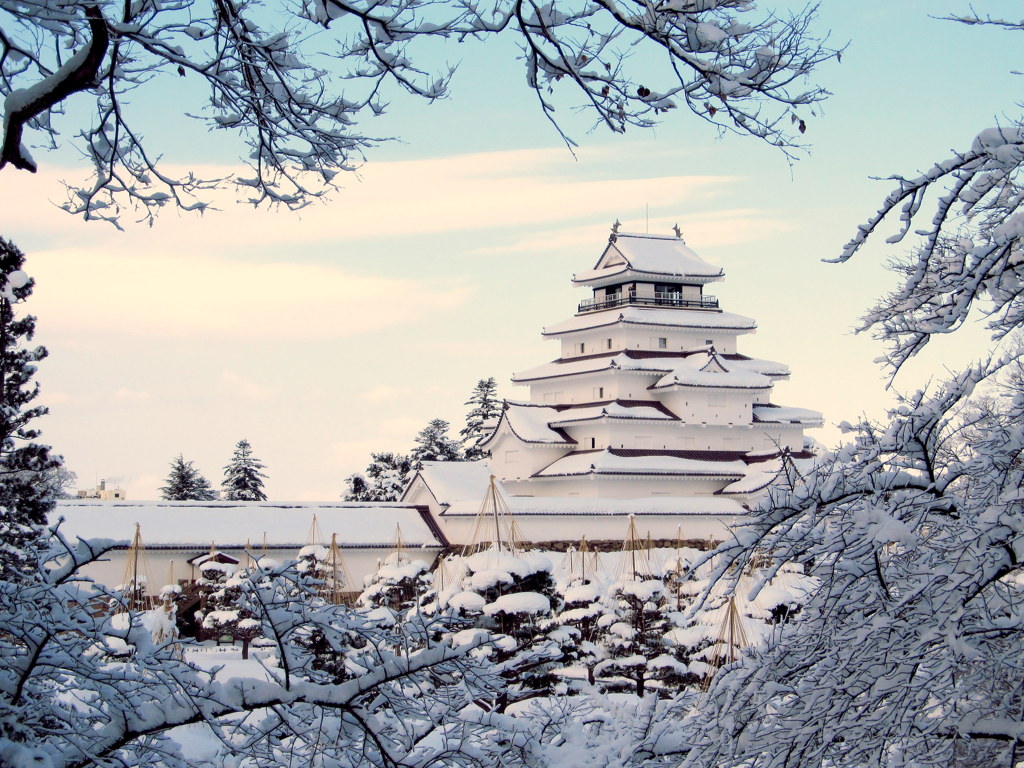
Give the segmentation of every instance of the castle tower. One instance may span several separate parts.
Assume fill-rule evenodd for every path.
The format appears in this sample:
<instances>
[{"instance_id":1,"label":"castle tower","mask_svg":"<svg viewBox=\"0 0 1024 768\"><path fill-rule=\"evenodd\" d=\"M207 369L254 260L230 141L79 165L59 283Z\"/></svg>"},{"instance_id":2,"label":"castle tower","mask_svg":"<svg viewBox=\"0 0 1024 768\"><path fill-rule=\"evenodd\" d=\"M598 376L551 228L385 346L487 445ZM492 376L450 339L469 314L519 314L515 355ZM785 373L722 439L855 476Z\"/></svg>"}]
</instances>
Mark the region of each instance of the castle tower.
<instances>
[{"instance_id":1,"label":"castle tower","mask_svg":"<svg viewBox=\"0 0 1024 768\"><path fill-rule=\"evenodd\" d=\"M496 430L481 447L491 452L491 468L509 494L518 496L627 498L731 495L742 503L761 490L777 475L780 453L804 458L804 428L822 425L820 412L780 406L773 402L773 387L791 376L786 364L747 357L739 352L738 338L757 329L753 319L721 310L718 299L704 292L709 284L724 280L723 270L704 261L678 236L620 233L614 230L594 267L573 277L574 284L592 291L573 317L544 329L543 336L561 343L558 359L514 375L513 382L529 388L529 401L508 403Z\"/></svg>"}]
</instances>

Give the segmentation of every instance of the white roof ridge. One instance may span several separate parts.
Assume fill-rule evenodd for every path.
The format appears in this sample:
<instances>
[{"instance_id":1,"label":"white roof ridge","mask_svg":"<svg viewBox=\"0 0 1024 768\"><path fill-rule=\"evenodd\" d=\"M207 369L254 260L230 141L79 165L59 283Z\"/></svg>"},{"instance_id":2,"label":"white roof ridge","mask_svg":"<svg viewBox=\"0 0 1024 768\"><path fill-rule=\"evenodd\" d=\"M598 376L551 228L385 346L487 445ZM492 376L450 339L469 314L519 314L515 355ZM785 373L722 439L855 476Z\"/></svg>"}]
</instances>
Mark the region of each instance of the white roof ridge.
<instances>
[{"instance_id":1,"label":"white roof ridge","mask_svg":"<svg viewBox=\"0 0 1024 768\"><path fill-rule=\"evenodd\" d=\"M640 233L636 232L620 232L615 233L616 238L629 237L653 239L672 240L681 240L683 239L673 234Z\"/></svg>"}]
</instances>

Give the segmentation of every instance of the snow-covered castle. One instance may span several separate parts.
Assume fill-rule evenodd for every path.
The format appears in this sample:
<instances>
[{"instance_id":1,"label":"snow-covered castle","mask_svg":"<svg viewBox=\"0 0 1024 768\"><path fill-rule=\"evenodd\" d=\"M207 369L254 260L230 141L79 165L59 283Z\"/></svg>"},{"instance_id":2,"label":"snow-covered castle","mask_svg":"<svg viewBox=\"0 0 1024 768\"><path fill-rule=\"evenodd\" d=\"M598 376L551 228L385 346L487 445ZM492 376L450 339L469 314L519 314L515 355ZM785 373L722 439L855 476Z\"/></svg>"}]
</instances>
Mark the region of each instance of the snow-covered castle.
<instances>
[{"instance_id":1,"label":"snow-covered castle","mask_svg":"<svg viewBox=\"0 0 1024 768\"><path fill-rule=\"evenodd\" d=\"M806 458L804 429L822 425L821 413L773 403L774 385L790 377L787 365L742 355L737 339L756 330L754 319L722 310L717 299L704 291L709 284L724 280L723 270L704 261L680 237L613 232L594 267L573 277L574 284L592 291L572 317L543 329L543 336L561 344L557 359L513 375L513 382L530 388L528 401L508 402L498 425L482 447L492 453L488 467L429 465L416 477L402 500L429 505L451 541L464 540L473 505L479 505L489 473L497 477L526 537L535 540L622 535L608 527L609 515L642 514L665 537L685 526L688 538L721 537L728 523L741 517L745 507L775 479L784 453L798 460Z\"/></svg>"},{"instance_id":2,"label":"snow-covered castle","mask_svg":"<svg viewBox=\"0 0 1024 768\"><path fill-rule=\"evenodd\" d=\"M435 554L476 542L491 475L515 522L518 538L525 542L622 541L628 527L654 539L722 540L781 472L784 454L797 464L814 458L806 448L804 429L822 425L821 413L773 403L774 384L790 378L787 365L741 355L737 339L756 330L753 319L724 311L705 287L724 278L723 270L704 261L677 236L613 233L594 267L573 277L573 283L591 291L572 317L542 330L544 336L561 344L556 360L515 374L512 381L529 389L529 400L508 402L493 432L482 445L492 458L476 462L426 462L408 485L400 503L291 503L64 501L54 515L66 517L65 534L129 539L135 521L140 521L157 575L193 567L212 548L240 563L256 542L276 560L291 559L305 543L336 538L359 584L399 538L431 560ZM91 574L115 584L126 563L123 546ZM315 520L328 539L311 542L310 518Z\"/></svg>"}]
</instances>

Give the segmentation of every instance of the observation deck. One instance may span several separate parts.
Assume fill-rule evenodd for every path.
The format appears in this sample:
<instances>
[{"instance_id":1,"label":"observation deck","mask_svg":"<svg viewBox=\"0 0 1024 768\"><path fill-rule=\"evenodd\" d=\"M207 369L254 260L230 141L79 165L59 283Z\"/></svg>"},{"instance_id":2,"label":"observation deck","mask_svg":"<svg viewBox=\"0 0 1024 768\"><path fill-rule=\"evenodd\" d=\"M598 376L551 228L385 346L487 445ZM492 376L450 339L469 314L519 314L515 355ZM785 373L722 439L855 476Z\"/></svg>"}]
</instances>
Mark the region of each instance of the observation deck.
<instances>
[{"instance_id":1,"label":"observation deck","mask_svg":"<svg viewBox=\"0 0 1024 768\"><path fill-rule=\"evenodd\" d=\"M654 297L644 296L637 296L633 292L619 294L602 300L592 299L587 299L578 304L578 313L602 310L615 307L633 305L667 308L698 309L719 311L719 302L716 297L707 295L702 296L698 299L685 299L676 293L656 293Z\"/></svg>"}]
</instances>

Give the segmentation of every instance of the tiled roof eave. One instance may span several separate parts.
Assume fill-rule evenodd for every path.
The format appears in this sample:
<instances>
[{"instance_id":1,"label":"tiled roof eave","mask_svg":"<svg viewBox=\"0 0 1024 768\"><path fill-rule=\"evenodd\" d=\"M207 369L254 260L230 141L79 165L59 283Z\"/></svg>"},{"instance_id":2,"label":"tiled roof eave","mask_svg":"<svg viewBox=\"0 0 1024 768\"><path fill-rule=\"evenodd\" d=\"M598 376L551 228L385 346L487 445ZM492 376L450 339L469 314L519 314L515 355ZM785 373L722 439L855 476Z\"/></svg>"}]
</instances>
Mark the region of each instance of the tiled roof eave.
<instances>
[{"instance_id":1,"label":"tiled roof eave","mask_svg":"<svg viewBox=\"0 0 1024 768\"><path fill-rule=\"evenodd\" d=\"M672 372L671 368L665 369L633 368L605 366L606 367L583 371L579 371L526 378L522 378L515 376L511 377L514 383L524 383L554 379L575 376L586 376L596 374L604 374L610 371L616 371L624 373L639 374L649 374L655 376L663 376Z\"/></svg>"},{"instance_id":2,"label":"tiled roof eave","mask_svg":"<svg viewBox=\"0 0 1024 768\"><path fill-rule=\"evenodd\" d=\"M757 391L772 389L772 383L755 386L746 385L708 384L686 383L675 381L671 383L662 385L655 384L647 388L650 390L661 390L675 388L691 388L740 390Z\"/></svg>"},{"instance_id":3,"label":"tiled roof eave","mask_svg":"<svg viewBox=\"0 0 1024 768\"><path fill-rule=\"evenodd\" d=\"M195 542L151 543L147 541L144 548L148 551L162 551L192 549L196 549L208 551L210 547L209 540L202 542ZM340 549L395 549L395 542L344 543L338 540L337 545ZM253 545L222 543L218 542L215 548L219 551L234 551L259 553L263 548L263 544ZM272 551L285 550L299 550L309 545L309 542L301 542L279 543L267 542L267 549ZM445 545L437 541L415 542L403 540L403 546L414 548L439 548ZM116 544L110 549L120 551L131 549L130 543Z\"/></svg>"},{"instance_id":4,"label":"tiled roof eave","mask_svg":"<svg viewBox=\"0 0 1024 768\"><path fill-rule=\"evenodd\" d=\"M534 474L530 478L540 480L567 477L609 477L617 479L626 479L633 477L668 476L675 477L690 477L702 479L738 480L745 476L741 473L704 473L688 471L658 470L588 470L590 471L572 472L542 475Z\"/></svg>"},{"instance_id":5,"label":"tiled roof eave","mask_svg":"<svg viewBox=\"0 0 1024 768\"><path fill-rule=\"evenodd\" d=\"M725 274L722 268L716 273L705 273L701 274L671 271L654 271L638 269L626 263L605 268L601 273L582 278L573 275L571 282L576 286L585 286L600 287L600 283L609 283L618 282L628 275L630 280L641 282L655 282L666 279L697 285L703 285L708 283L723 281ZM588 270L592 272L597 270Z\"/></svg>"},{"instance_id":6,"label":"tiled roof eave","mask_svg":"<svg viewBox=\"0 0 1024 768\"><path fill-rule=\"evenodd\" d=\"M637 422L666 423L677 423L682 420L677 417L668 418L666 417L648 417L621 415L602 414L594 417L575 419L559 420L551 422L553 424L563 425L580 424L597 421L608 420L615 420Z\"/></svg>"}]
</instances>

